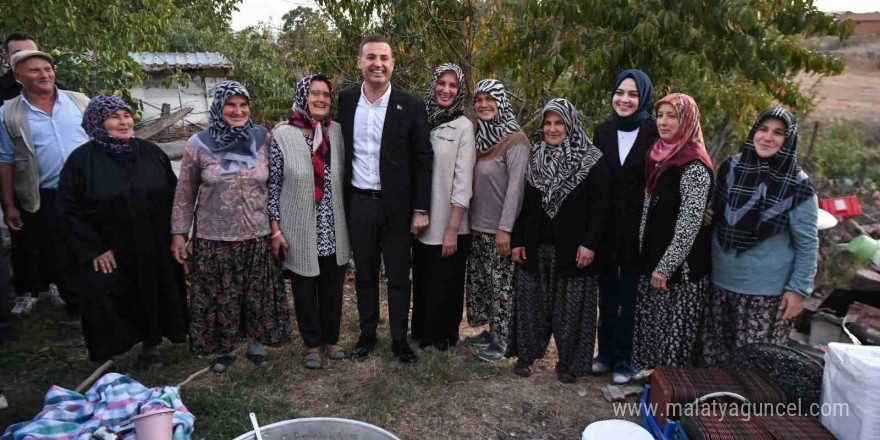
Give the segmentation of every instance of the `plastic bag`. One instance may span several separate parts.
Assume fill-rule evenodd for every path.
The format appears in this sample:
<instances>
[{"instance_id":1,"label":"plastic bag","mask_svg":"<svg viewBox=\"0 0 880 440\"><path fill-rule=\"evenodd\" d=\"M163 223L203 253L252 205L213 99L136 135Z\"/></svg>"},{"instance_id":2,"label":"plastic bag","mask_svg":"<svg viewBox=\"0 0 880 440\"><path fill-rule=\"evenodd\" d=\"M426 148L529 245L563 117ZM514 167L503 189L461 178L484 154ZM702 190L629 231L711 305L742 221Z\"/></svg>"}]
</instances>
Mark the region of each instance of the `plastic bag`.
<instances>
[{"instance_id":1,"label":"plastic bag","mask_svg":"<svg viewBox=\"0 0 880 440\"><path fill-rule=\"evenodd\" d=\"M860 346L838 343L830 343L825 354L825 368L823 378L822 405L819 411L821 423L827 428L840 440L880 440L880 347L872 346Z\"/></svg>"}]
</instances>

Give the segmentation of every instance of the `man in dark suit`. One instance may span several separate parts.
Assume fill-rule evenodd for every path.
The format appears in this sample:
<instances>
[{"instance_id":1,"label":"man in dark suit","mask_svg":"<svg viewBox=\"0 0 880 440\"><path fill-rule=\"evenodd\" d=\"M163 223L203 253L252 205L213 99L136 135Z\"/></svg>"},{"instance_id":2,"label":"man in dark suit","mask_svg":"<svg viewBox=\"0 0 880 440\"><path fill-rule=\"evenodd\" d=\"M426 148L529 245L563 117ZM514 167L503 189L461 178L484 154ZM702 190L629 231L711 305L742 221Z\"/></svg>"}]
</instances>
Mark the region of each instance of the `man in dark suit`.
<instances>
[{"instance_id":1,"label":"man in dark suit","mask_svg":"<svg viewBox=\"0 0 880 440\"><path fill-rule=\"evenodd\" d=\"M4 47L5 51L4 56L5 61L9 66L11 56L20 51L25 50L39 50L38 46L34 38L25 33L13 32L8 35L4 42ZM0 107L7 100L17 97L20 93L22 89L22 85L14 79L12 69L9 69L4 75L0 76Z\"/></svg>"},{"instance_id":2,"label":"man in dark suit","mask_svg":"<svg viewBox=\"0 0 880 440\"><path fill-rule=\"evenodd\" d=\"M364 75L363 84L340 92L337 121L341 124L345 141L345 196L351 242L356 269L356 288L361 334L351 357L357 361L367 360L377 343L376 332L379 319L379 283L380 255L384 261L387 279L389 316L393 355L402 363L411 364L418 360L406 340L410 299L411 244L413 236L428 226L433 156L424 104L419 99L392 86L390 81L394 66L392 46L384 36L370 35L361 42L356 63Z\"/></svg>"}]
</instances>

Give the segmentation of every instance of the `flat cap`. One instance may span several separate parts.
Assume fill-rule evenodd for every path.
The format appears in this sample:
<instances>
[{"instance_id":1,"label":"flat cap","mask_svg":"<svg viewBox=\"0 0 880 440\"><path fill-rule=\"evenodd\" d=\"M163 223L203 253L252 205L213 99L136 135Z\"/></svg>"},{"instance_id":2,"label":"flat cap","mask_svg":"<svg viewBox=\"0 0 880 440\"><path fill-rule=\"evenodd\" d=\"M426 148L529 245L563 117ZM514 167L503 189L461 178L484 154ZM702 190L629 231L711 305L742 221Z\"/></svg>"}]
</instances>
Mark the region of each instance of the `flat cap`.
<instances>
[{"instance_id":1,"label":"flat cap","mask_svg":"<svg viewBox=\"0 0 880 440\"><path fill-rule=\"evenodd\" d=\"M33 57L39 57L47 60L50 64L54 62L53 58L50 54L37 50L22 50L12 55L10 59L10 65L13 71L21 63L26 60Z\"/></svg>"}]
</instances>

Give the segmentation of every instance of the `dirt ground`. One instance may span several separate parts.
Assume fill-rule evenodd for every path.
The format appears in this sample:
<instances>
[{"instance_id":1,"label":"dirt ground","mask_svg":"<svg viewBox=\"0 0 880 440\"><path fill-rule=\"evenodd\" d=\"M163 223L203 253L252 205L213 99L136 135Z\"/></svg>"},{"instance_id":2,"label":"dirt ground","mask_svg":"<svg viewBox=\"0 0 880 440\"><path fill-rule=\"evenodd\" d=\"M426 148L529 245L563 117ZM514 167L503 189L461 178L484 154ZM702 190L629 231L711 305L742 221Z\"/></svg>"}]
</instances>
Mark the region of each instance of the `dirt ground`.
<instances>
[{"instance_id":1,"label":"dirt ground","mask_svg":"<svg viewBox=\"0 0 880 440\"><path fill-rule=\"evenodd\" d=\"M807 118L813 121L825 121L835 119L840 119L848 121L865 135L868 147L880 148L880 112L877 107L880 102L880 38L857 38L844 42L842 47L824 47L835 54L844 58L846 66L842 75L823 78L817 87L815 87L819 77L802 75L798 78L804 91L812 89L816 94L816 106Z\"/></svg>"},{"instance_id":2,"label":"dirt ground","mask_svg":"<svg viewBox=\"0 0 880 440\"><path fill-rule=\"evenodd\" d=\"M350 418L378 425L405 439L488 439L577 440L585 426L594 421L615 418L636 418L615 416L613 406L604 400L598 387L609 383L609 376L584 378L571 385L560 384L554 376L555 350L552 343L546 359L536 362L534 375L526 380L512 374L512 359L489 365L476 359L477 348L461 344L448 352L422 353L420 364L412 367L400 366L391 357L386 314L384 310L379 330L380 344L372 359L362 364L345 361L328 365L321 371L306 371L301 365L302 344L296 331L291 346L269 350L274 364L267 369L258 369L240 356L229 374L201 376L181 390L183 401L196 417L194 439L229 439L250 430L247 414L255 411L262 425L292 418L323 416ZM97 366L84 358L79 331L58 325L61 310L39 303L37 310L17 323L23 339L0 348L0 387L10 402L10 409L0 411L0 428L31 418L41 410L43 396L51 384L72 389ZM136 369L137 348L118 359L116 370L150 386L175 384L209 363L190 354L184 344L165 344L161 348L167 364L161 370L147 371ZM341 344L349 351L357 338L357 312L352 279L346 282ZM479 332L462 323L462 337Z\"/></svg>"}]
</instances>

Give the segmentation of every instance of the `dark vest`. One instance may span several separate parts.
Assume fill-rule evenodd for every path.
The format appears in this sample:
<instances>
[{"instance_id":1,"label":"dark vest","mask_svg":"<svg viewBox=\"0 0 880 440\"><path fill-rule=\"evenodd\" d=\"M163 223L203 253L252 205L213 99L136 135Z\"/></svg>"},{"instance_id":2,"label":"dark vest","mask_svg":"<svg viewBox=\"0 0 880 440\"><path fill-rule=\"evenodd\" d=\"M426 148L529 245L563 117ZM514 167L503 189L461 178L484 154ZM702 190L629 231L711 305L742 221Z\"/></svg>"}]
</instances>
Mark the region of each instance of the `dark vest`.
<instances>
[{"instance_id":1,"label":"dark vest","mask_svg":"<svg viewBox=\"0 0 880 440\"><path fill-rule=\"evenodd\" d=\"M682 202L680 187L681 176L684 170L691 162L682 166L665 171L661 176L652 194L648 210L642 246L642 273L650 277L671 243ZM685 267L688 273L688 280L693 281L703 277L711 272L710 256L711 252L711 227L703 226L701 220L701 227L696 239L682 266L678 267L668 280L670 282L681 282ZM712 192L710 187L709 196L707 202ZM707 168L711 175L712 170Z\"/></svg>"}]
</instances>

